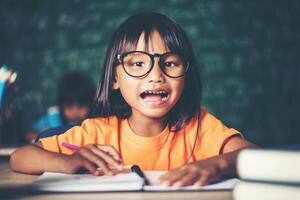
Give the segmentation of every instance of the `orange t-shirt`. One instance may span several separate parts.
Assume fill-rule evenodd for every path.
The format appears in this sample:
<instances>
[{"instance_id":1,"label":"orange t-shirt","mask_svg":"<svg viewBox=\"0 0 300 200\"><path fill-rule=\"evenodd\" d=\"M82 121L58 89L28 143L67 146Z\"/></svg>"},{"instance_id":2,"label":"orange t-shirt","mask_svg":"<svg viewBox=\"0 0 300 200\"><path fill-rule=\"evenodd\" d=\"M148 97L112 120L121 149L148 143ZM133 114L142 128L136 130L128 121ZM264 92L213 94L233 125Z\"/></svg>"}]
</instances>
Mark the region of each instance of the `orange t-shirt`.
<instances>
[{"instance_id":1,"label":"orange t-shirt","mask_svg":"<svg viewBox=\"0 0 300 200\"><path fill-rule=\"evenodd\" d=\"M127 119L120 119L115 116L104 118L100 118L88 119L83 122L81 126L77 126L72 128L63 134L49 137L40 140L44 149L55 152L67 154L72 154L74 150L62 146L62 141L79 146L83 146L89 144L103 144L112 145L119 153L125 165L130 165L137 164L144 170L168 170L176 168L190 162L203 159L214 156L219 155L224 143L234 135L241 135L236 129L228 128L212 115L203 109L201 109L201 117L198 135L196 138L197 132L198 116L196 114L186 127L176 132L169 131L169 125L162 132L155 136L151 137L145 137L135 134L129 125ZM194 151L192 151L194 146Z\"/></svg>"}]
</instances>

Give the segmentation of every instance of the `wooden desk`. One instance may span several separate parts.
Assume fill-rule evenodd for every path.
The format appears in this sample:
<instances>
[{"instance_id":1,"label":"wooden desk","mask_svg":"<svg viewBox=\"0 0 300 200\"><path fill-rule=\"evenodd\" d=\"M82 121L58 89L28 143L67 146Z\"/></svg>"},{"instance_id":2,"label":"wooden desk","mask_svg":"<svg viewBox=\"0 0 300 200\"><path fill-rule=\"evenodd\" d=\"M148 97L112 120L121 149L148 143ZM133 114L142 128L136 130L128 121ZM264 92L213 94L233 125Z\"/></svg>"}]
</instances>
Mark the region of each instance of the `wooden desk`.
<instances>
[{"instance_id":1,"label":"wooden desk","mask_svg":"<svg viewBox=\"0 0 300 200\"><path fill-rule=\"evenodd\" d=\"M8 157L0 157L0 199L26 199L30 200L39 199L39 200L48 199L54 200L59 199L67 200L88 199L103 200L108 199L113 200L117 199L130 200L165 200L169 199L176 200L183 200L181 199L190 200L205 200L209 199L218 200L232 200L232 192L228 191L220 191L198 192L123 192L109 193L111 192L103 193L34 193L27 190L26 187L29 184L35 181L38 176L33 175L29 175L12 172L9 168L9 161Z\"/></svg>"}]
</instances>

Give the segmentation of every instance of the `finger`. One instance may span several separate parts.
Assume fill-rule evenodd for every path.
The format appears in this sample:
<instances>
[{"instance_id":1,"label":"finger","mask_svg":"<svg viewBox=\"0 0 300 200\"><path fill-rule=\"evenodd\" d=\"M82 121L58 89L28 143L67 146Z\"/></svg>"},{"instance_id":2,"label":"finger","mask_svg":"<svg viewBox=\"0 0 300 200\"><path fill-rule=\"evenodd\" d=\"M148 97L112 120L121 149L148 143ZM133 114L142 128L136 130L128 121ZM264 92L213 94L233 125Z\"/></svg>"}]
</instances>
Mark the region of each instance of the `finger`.
<instances>
[{"instance_id":1,"label":"finger","mask_svg":"<svg viewBox=\"0 0 300 200\"><path fill-rule=\"evenodd\" d=\"M160 176L159 179L160 180L162 181L168 179L169 176L173 174L172 173L176 172L177 169L173 170L171 170Z\"/></svg>"},{"instance_id":2,"label":"finger","mask_svg":"<svg viewBox=\"0 0 300 200\"><path fill-rule=\"evenodd\" d=\"M210 184L215 183L221 180L222 176L218 175L216 176L209 176L208 175L207 180L204 184L206 185Z\"/></svg>"},{"instance_id":3,"label":"finger","mask_svg":"<svg viewBox=\"0 0 300 200\"><path fill-rule=\"evenodd\" d=\"M105 174L111 175L112 173L110 169L108 167L106 162L100 157L99 156L88 149L86 148L79 150L80 155L88 161L93 163L97 166L102 169Z\"/></svg>"},{"instance_id":4,"label":"finger","mask_svg":"<svg viewBox=\"0 0 300 200\"><path fill-rule=\"evenodd\" d=\"M118 169L118 170L122 170L122 166L119 161L115 160L112 156L108 154L101 149L100 149L96 146L93 145L88 148L94 153L99 156L103 159L108 163L112 165Z\"/></svg>"},{"instance_id":5,"label":"finger","mask_svg":"<svg viewBox=\"0 0 300 200\"><path fill-rule=\"evenodd\" d=\"M97 145L97 147L101 149L103 151L109 154L116 160L120 162L122 162L122 158L121 160L119 153L113 146L105 145Z\"/></svg>"},{"instance_id":6,"label":"finger","mask_svg":"<svg viewBox=\"0 0 300 200\"><path fill-rule=\"evenodd\" d=\"M217 173L214 173L204 172L200 175L202 176L198 179L199 180L195 182L195 185L202 186L209 184L210 184L217 181L221 179L222 175L221 175Z\"/></svg>"},{"instance_id":7,"label":"finger","mask_svg":"<svg viewBox=\"0 0 300 200\"><path fill-rule=\"evenodd\" d=\"M203 186L207 184L208 182L208 176L207 175L203 175L193 184L199 186Z\"/></svg>"},{"instance_id":8,"label":"finger","mask_svg":"<svg viewBox=\"0 0 300 200\"><path fill-rule=\"evenodd\" d=\"M194 184L199 178L200 176L200 174L193 172L191 172L189 173L184 176L183 176L175 182L174 183L173 185L176 186L185 186Z\"/></svg>"},{"instance_id":9,"label":"finger","mask_svg":"<svg viewBox=\"0 0 300 200\"><path fill-rule=\"evenodd\" d=\"M170 179L168 178L174 175L174 173L178 173L180 171L184 172L186 170L186 166L185 166L175 169L169 171L161 176L160 177L159 179L161 180Z\"/></svg>"},{"instance_id":10,"label":"finger","mask_svg":"<svg viewBox=\"0 0 300 200\"><path fill-rule=\"evenodd\" d=\"M161 177L160 178L160 183L163 185L173 185L173 183L174 183L181 178L187 174L187 171L185 170L176 169L176 170L171 171Z\"/></svg>"}]
</instances>

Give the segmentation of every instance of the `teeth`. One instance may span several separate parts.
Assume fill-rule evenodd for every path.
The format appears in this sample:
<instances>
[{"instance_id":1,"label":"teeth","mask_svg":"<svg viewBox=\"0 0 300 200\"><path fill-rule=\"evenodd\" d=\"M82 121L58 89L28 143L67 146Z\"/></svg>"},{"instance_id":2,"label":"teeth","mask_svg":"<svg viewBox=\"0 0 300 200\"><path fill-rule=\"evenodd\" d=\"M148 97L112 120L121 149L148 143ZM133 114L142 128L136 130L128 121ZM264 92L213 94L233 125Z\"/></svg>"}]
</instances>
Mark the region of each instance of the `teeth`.
<instances>
[{"instance_id":1,"label":"teeth","mask_svg":"<svg viewBox=\"0 0 300 200\"><path fill-rule=\"evenodd\" d=\"M168 92L162 91L147 91L144 93L149 94L165 94Z\"/></svg>"},{"instance_id":2,"label":"teeth","mask_svg":"<svg viewBox=\"0 0 300 200\"><path fill-rule=\"evenodd\" d=\"M166 100L169 95L170 94L166 91L162 90L158 91L159 90L155 91L147 90L149 91L146 91L140 94L140 95L143 99L147 94L150 95L148 94L152 95L152 94L156 95L160 95L162 96L162 100Z\"/></svg>"}]
</instances>

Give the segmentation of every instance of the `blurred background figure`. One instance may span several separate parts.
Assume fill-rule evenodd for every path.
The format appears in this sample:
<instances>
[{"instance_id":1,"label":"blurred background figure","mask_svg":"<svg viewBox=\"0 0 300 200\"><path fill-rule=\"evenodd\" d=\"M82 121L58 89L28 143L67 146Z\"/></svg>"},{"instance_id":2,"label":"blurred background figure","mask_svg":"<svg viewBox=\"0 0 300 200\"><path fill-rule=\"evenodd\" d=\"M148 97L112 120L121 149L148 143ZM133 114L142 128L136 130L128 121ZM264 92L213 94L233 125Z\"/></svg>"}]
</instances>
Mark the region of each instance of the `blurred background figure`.
<instances>
[{"instance_id":1,"label":"blurred background figure","mask_svg":"<svg viewBox=\"0 0 300 200\"><path fill-rule=\"evenodd\" d=\"M37 120L31 127L29 131L27 131L26 136L27 141L33 141L37 136L41 132L51 128L67 125L74 124L79 124L88 116L90 108L92 104L95 92L95 87L93 83L84 73L75 71L66 74L62 77L58 85L57 92L57 106L49 107L46 115Z\"/></svg>"},{"instance_id":2,"label":"blurred background figure","mask_svg":"<svg viewBox=\"0 0 300 200\"><path fill-rule=\"evenodd\" d=\"M16 85L17 73L14 69L7 65L2 65L0 68L0 146L16 146L25 142L24 137L22 114L22 107L20 103L19 99L17 95L19 88L17 84Z\"/></svg>"}]
</instances>

